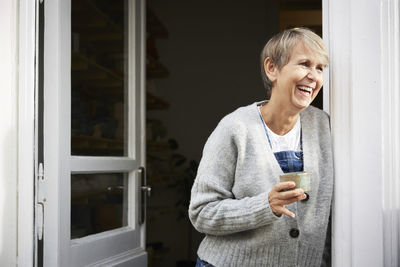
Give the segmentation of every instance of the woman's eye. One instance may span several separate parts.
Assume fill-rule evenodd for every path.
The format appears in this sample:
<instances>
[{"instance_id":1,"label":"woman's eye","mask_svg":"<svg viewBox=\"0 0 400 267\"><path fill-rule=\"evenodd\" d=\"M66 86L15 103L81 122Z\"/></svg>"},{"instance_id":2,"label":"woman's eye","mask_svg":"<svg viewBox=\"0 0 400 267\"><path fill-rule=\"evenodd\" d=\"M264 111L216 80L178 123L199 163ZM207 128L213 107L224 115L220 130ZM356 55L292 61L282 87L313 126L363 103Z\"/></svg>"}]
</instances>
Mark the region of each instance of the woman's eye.
<instances>
[{"instance_id":1,"label":"woman's eye","mask_svg":"<svg viewBox=\"0 0 400 267\"><path fill-rule=\"evenodd\" d=\"M300 65L304 66L308 66L308 62L301 62Z\"/></svg>"},{"instance_id":2,"label":"woman's eye","mask_svg":"<svg viewBox=\"0 0 400 267\"><path fill-rule=\"evenodd\" d=\"M324 68L320 66L319 67L318 65L317 70L322 71L324 70Z\"/></svg>"}]
</instances>

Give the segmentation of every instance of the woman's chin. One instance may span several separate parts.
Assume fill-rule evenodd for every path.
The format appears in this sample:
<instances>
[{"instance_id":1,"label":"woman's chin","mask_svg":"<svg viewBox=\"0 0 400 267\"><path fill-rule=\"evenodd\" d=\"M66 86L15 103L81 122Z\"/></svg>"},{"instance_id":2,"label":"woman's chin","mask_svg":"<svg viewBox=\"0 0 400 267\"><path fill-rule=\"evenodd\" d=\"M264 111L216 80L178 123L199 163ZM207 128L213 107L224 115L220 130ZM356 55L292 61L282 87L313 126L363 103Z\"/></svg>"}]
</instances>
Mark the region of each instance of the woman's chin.
<instances>
[{"instance_id":1,"label":"woman's chin","mask_svg":"<svg viewBox=\"0 0 400 267\"><path fill-rule=\"evenodd\" d=\"M313 99L313 96L308 94L305 94L301 92L295 91L295 94L293 95L292 102L296 108L302 110L308 107L311 103Z\"/></svg>"},{"instance_id":2,"label":"woman's chin","mask_svg":"<svg viewBox=\"0 0 400 267\"><path fill-rule=\"evenodd\" d=\"M306 98L308 99L301 98L303 99L295 99L293 102L294 106L301 111L302 110L306 108L311 104L312 100L311 98Z\"/></svg>"}]
</instances>

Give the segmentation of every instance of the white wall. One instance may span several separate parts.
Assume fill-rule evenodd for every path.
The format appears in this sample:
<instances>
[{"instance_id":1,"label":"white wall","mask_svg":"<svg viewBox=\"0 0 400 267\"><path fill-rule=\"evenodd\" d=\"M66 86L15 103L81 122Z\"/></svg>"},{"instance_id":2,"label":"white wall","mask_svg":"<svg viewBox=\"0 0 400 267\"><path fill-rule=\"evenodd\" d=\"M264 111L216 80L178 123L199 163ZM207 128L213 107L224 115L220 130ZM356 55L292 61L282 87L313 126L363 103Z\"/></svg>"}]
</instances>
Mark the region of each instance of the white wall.
<instances>
[{"instance_id":1,"label":"white wall","mask_svg":"<svg viewBox=\"0 0 400 267\"><path fill-rule=\"evenodd\" d=\"M18 45L17 36L17 15L18 1L12 0L2 0L0 3L0 101L1 112L0 121L0 266L16 266L17 244L17 132L17 92L17 49Z\"/></svg>"}]
</instances>

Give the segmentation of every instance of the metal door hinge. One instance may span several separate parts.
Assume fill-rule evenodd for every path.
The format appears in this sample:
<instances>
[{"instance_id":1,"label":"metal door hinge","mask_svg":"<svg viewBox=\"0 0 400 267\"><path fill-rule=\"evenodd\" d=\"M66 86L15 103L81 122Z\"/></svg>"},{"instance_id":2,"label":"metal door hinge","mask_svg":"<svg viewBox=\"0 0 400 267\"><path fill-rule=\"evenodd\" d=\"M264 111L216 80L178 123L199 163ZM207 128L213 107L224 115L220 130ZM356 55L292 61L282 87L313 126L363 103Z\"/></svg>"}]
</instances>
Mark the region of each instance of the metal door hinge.
<instances>
[{"instance_id":1,"label":"metal door hinge","mask_svg":"<svg viewBox=\"0 0 400 267\"><path fill-rule=\"evenodd\" d=\"M38 240L42 240L43 236L44 218L44 205L46 201L45 195L44 192L44 181L45 183L44 170L43 163L40 163L38 167L37 182L37 195L36 212L36 216L37 236Z\"/></svg>"},{"instance_id":2,"label":"metal door hinge","mask_svg":"<svg viewBox=\"0 0 400 267\"><path fill-rule=\"evenodd\" d=\"M44 209L43 204L39 203L36 206L36 216L37 234L37 238L38 240L42 240L43 238L43 227L44 213Z\"/></svg>"},{"instance_id":3,"label":"metal door hinge","mask_svg":"<svg viewBox=\"0 0 400 267\"><path fill-rule=\"evenodd\" d=\"M143 224L144 223L146 218L147 198L151 196L151 192L152 188L147 183L145 168L144 167L140 167L139 170L140 176L141 174L140 185L140 203L141 201L139 216L139 224Z\"/></svg>"}]
</instances>

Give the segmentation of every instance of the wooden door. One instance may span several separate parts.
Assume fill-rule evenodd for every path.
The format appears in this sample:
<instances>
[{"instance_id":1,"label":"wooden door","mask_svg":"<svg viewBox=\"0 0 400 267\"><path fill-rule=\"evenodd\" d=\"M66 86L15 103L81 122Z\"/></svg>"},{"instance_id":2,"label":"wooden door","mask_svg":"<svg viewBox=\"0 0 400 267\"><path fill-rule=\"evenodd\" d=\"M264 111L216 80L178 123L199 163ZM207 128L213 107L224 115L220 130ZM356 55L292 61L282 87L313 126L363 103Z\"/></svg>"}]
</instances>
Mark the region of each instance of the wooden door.
<instances>
[{"instance_id":1,"label":"wooden door","mask_svg":"<svg viewBox=\"0 0 400 267\"><path fill-rule=\"evenodd\" d=\"M43 247L43 266L147 266L147 255L145 248L145 227L142 202L142 187L145 188L144 157L144 33L145 0L45 0L44 4L43 81L43 176L39 176L37 196L39 205L43 206L43 231L39 234Z\"/></svg>"}]
</instances>

